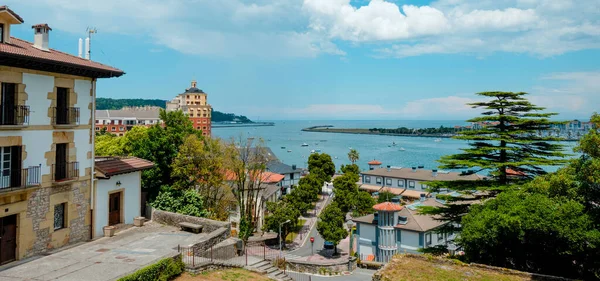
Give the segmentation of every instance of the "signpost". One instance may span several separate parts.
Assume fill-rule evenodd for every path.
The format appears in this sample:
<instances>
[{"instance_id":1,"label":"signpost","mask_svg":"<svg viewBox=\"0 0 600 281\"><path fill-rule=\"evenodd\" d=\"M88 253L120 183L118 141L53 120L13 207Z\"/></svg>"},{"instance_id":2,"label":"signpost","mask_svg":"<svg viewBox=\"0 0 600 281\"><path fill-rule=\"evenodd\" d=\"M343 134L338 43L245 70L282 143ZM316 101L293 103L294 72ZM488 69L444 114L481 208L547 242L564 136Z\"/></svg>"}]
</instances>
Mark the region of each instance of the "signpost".
<instances>
[{"instance_id":1,"label":"signpost","mask_svg":"<svg viewBox=\"0 0 600 281\"><path fill-rule=\"evenodd\" d=\"M314 237L310 237L311 247L311 255L314 255L314 239L315 241Z\"/></svg>"}]
</instances>

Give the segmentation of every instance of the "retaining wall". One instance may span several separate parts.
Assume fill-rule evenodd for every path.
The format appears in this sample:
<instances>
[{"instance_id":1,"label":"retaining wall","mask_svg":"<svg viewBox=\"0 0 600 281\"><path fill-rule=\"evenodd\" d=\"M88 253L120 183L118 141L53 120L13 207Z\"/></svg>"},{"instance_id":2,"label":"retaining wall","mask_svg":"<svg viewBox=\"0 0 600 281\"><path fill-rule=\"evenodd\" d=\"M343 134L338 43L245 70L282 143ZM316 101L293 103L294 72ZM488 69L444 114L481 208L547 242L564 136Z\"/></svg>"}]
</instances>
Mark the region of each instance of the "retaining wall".
<instances>
[{"instance_id":1,"label":"retaining wall","mask_svg":"<svg viewBox=\"0 0 600 281\"><path fill-rule=\"evenodd\" d=\"M318 275L339 275L345 272L352 271L356 269L356 258L351 257L350 261L346 259L340 259L336 261L321 263L313 262L309 261L291 260L286 260L287 266L287 270L297 272Z\"/></svg>"}]
</instances>

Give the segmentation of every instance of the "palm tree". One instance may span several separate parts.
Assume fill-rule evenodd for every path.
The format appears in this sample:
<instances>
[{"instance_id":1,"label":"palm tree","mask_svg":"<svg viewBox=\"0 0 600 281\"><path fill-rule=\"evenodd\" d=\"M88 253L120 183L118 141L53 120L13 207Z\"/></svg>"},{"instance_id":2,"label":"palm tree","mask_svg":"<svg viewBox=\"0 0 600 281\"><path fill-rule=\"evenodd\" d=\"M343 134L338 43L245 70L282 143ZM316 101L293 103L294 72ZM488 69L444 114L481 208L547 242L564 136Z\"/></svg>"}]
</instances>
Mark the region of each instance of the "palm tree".
<instances>
[{"instance_id":1,"label":"palm tree","mask_svg":"<svg viewBox=\"0 0 600 281\"><path fill-rule=\"evenodd\" d=\"M355 149L351 149L348 154L348 159L352 162L350 163L355 164L355 162L359 160L359 154L357 150Z\"/></svg>"}]
</instances>

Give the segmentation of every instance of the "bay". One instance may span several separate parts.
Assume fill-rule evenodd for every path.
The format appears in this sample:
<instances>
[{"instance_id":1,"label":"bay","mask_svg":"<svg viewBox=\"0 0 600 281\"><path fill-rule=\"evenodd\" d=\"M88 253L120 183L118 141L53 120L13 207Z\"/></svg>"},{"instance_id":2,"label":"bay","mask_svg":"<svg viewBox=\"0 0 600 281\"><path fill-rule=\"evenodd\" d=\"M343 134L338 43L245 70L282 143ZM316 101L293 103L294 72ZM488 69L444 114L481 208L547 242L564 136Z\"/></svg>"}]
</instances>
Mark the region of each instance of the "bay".
<instances>
[{"instance_id":1,"label":"bay","mask_svg":"<svg viewBox=\"0 0 600 281\"><path fill-rule=\"evenodd\" d=\"M269 146L279 159L286 164L307 167L307 159L312 150L319 150L332 156L337 169L343 164L351 164L346 155L351 147L359 151L360 157L358 164L361 169L368 169L368 161L375 159L381 161L383 166L404 167L423 166L427 169L437 168L439 164L437 160L444 155L459 153L461 148L467 148L467 141L443 138L438 143L432 137L411 137L368 135L309 132L300 131L304 128L321 125L331 125L337 128L392 128L405 127L410 128L451 127L458 125L469 125L463 121L433 120L409 120L371 121L365 120L353 121L341 120L286 121L269 121L275 123L275 126L252 127L212 128L213 137L221 138L225 140L255 138L254 142L263 139L265 146ZM569 154L576 142L565 142L565 149ZM303 142L310 146L302 147ZM549 171L557 168L548 168ZM392 146L395 141L396 146ZM400 148L405 148L402 152Z\"/></svg>"}]
</instances>

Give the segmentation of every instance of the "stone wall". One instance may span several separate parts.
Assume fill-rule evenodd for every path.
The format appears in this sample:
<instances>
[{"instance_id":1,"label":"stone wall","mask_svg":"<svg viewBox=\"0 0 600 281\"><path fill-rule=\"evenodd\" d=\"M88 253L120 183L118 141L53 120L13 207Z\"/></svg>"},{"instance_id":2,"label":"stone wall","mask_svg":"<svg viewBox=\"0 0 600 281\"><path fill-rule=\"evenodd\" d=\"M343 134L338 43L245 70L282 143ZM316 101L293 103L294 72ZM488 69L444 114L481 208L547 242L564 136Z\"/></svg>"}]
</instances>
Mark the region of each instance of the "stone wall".
<instances>
[{"instance_id":1,"label":"stone wall","mask_svg":"<svg viewBox=\"0 0 600 281\"><path fill-rule=\"evenodd\" d=\"M212 220L204 218L190 216L184 215L153 209L152 212L152 216L151 220L160 223L168 225L179 226L178 223L185 222L202 225L203 227L202 232L209 233L221 228L227 228L229 233L231 229L231 224L228 222L224 222Z\"/></svg>"},{"instance_id":2,"label":"stone wall","mask_svg":"<svg viewBox=\"0 0 600 281\"><path fill-rule=\"evenodd\" d=\"M356 270L356 258L352 257L350 260L342 258L336 261L323 263L319 262L304 261L296 260L286 260L287 270L295 272L305 273L319 275L339 275L344 272Z\"/></svg>"}]
</instances>

